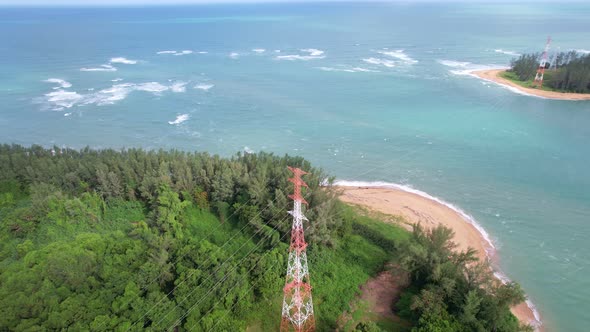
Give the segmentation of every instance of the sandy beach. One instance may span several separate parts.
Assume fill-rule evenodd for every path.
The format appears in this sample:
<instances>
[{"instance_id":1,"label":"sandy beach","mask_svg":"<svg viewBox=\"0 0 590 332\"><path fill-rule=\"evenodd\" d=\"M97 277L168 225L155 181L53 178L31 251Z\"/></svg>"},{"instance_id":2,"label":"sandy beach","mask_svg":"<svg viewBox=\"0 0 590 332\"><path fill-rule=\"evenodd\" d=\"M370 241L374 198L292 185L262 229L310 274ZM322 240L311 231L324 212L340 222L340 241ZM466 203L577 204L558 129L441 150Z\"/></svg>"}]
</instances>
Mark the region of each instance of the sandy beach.
<instances>
[{"instance_id":1,"label":"sandy beach","mask_svg":"<svg viewBox=\"0 0 590 332\"><path fill-rule=\"evenodd\" d=\"M470 73L479 78L498 84L514 88L526 94L532 95L548 99L565 100L590 100L590 94L568 93L541 90L530 88L526 88L507 79L501 77L498 75L506 70L504 69L490 69L486 70L479 70L473 71Z\"/></svg>"},{"instance_id":2,"label":"sandy beach","mask_svg":"<svg viewBox=\"0 0 590 332\"><path fill-rule=\"evenodd\" d=\"M372 211L389 215L402 216L409 224L401 225L411 230L411 224L420 222L424 227L431 228L441 224L453 229L455 233L454 241L458 244L458 249L465 250L470 247L477 249L479 259L487 260L493 253L493 247L477 228L466 220L460 213L441 203L420 195L399 189L371 187L347 187L341 186L337 188L341 191L340 199L344 202L366 208ZM511 309L513 313L520 321L536 326L538 324L533 311L525 302ZM538 331L542 331L541 327Z\"/></svg>"}]
</instances>

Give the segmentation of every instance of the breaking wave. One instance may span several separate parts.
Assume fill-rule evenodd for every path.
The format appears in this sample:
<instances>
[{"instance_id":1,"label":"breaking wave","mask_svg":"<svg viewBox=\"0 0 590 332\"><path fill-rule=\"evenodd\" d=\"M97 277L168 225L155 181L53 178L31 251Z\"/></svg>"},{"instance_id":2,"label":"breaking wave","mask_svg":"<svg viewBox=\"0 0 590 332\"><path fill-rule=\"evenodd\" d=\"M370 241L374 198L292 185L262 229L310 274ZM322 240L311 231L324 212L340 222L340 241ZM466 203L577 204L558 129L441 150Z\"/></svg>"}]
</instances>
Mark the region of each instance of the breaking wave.
<instances>
[{"instance_id":1,"label":"breaking wave","mask_svg":"<svg viewBox=\"0 0 590 332\"><path fill-rule=\"evenodd\" d=\"M346 72L350 73L361 72L378 72L380 71L359 67L316 67L319 69L323 71L334 72Z\"/></svg>"},{"instance_id":2,"label":"breaking wave","mask_svg":"<svg viewBox=\"0 0 590 332\"><path fill-rule=\"evenodd\" d=\"M522 54L512 51L511 51L500 49L495 49L494 52L503 54L508 55L515 56L519 56Z\"/></svg>"},{"instance_id":3,"label":"breaking wave","mask_svg":"<svg viewBox=\"0 0 590 332\"><path fill-rule=\"evenodd\" d=\"M308 48L306 49L300 49L301 53L302 52L307 54L302 54L282 55L276 56L275 59L280 60L287 60L291 61L296 60L301 60L306 61L316 59L321 59L325 58L324 51L317 49L312 48ZM279 53L281 51L277 52L275 53Z\"/></svg>"},{"instance_id":4,"label":"breaking wave","mask_svg":"<svg viewBox=\"0 0 590 332\"><path fill-rule=\"evenodd\" d=\"M44 82L58 84L59 86L52 88L55 89L65 88L69 88L73 85L71 83L62 79L54 78L49 78L51 79L44 80Z\"/></svg>"},{"instance_id":5,"label":"breaking wave","mask_svg":"<svg viewBox=\"0 0 590 332\"><path fill-rule=\"evenodd\" d=\"M117 71L117 68L109 64L102 64L104 65L100 65L100 67L82 68L81 67L80 71L89 72L112 72Z\"/></svg>"},{"instance_id":6,"label":"breaking wave","mask_svg":"<svg viewBox=\"0 0 590 332\"><path fill-rule=\"evenodd\" d=\"M170 50L165 50L163 51L159 51L156 53L160 55L165 54L169 54L177 56L192 54L194 52L191 50L184 50L180 51ZM201 53L200 51L199 53Z\"/></svg>"},{"instance_id":7,"label":"breaking wave","mask_svg":"<svg viewBox=\"0 0 590 332\"><path fill-rule=\"evenodd\" d=\"M205 91L207 91L215 86L212 84L198 84L193 88Z\"/></svg>"},{"instance_id":8,"label":"breaking wave","mask_svg":"<svg viewBox=\"0 0 590 332\"><path fill-rule=\"evenodd\" d=\"M182 115L178 115L175 120L171 121L168 121L169 124L174 125L178 125L188 120L190 116L187 114L180 114Z\"/></svg>"},{"instance_id":9,"label":"breaking wave","mask_svg":"<svg viewBox=\"0 0 590 332\"><path fill-rule=\"evenodd\" d=\"M131 93L135 91L140 91L152 93L157 95L167 91L178 93L185 92L187 82L182 82L174 82L170 85L166 85L156 82L134 83L125 83L115 84L108 88L85 94L81 94L74 91L68 91L61 89L45 94L41 99L45 103L53 110L58 111L78 105L94 105L101 106L113 104L126 98Z\"/></svg>"},{"instance_id":10,"label":"breaking wave","mask_svg":"<svg viewBox=\"0 0 590 332\"><path fill-rule=\"evenodd\" d=\"M399 50L390 51L388 50L377 51L377 53L391 57L395 58L406 64L414 64L419 62L406 54L405 54L403 49Z\"/></svg>"},{"instance_id":11,"label":"breaking wave","mask_svg":"<svg viewBox=\"0 0 590 332\"><path fill-rule=\"evenodd\" d=\"M136 60L132 60L122 57L113 57L115 58L111 58L110 63L128 64L137 64L138 61Z\"/></svg>"},{"instance_id":12,"label":"breaking wave","mask_svg":"<svg viewBox=\"0 0 590 332\"><path fill-rule=\"evenodd\" d=\"M389 68L392 68L396 66L396 62L392 60L369 57L371 58L365 58L361 60L364 61L364 62L375 65L382 65Z\"/></svg>"}]
</instances>

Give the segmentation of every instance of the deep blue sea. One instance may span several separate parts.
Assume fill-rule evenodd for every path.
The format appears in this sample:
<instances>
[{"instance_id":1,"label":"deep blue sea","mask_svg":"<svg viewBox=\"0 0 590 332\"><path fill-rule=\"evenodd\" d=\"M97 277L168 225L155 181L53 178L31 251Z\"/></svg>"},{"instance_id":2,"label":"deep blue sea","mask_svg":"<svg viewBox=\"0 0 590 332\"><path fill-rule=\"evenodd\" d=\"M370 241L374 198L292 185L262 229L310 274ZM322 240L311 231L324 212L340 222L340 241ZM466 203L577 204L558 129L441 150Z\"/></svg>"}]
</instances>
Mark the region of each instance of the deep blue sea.
<instances>
[{"instance_id":1,"label":"deep blue sea","mask_svg":"<svg viewBox=\"0 0 590 332\"><path fill-rule=\"evenodd\" d=\"M132 8L0 8L0 142L75 147L116 147L173 148L204 151L229 156L239 151L266 151L302 155L342 180L379 181L409 185L460 207L485 228L498 251L498 270L521 284L540 313L548 331L587 331L590 317L590 101L552 101L524 95L467 75L468 69L504 67L519 53L541 51L549 34L553 39L552 50L590 52L590 3L496 4L309 3L305 4L229 5Z\"/></svg>"}]
</instances>

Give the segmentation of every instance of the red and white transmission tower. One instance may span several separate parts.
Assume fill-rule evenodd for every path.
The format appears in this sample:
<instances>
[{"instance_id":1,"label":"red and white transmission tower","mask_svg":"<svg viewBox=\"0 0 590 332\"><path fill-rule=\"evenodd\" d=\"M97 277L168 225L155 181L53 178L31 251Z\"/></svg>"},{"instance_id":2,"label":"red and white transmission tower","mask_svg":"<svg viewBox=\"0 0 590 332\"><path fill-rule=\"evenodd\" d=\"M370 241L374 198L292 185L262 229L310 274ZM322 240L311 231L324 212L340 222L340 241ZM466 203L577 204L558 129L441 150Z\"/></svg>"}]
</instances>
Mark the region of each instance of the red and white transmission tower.
<instances>
[{"instance_id":1,"label":"red and white transmission tower","mask_svg":"<svg viewBox=\"0 0 590 332\"><path fill-rule=\"evenodd\" d=\"M302 213L301 208L302 203L308 204L301 195L301 186L308 187L306 183L300 177L307 173L298 168L287 167L295 175L288 180L294 184L294 194L288 196L294 200L294 209L288 212L293 216L293 220L286 278L286 282L284 288L284 298L282 308L282 315L280 331L287 331L306 332L315 330L315 324L309 272L307 263L306 248L307 244L304 238L304 234L303 221L309 221Z\"/></svg>"},{"instance_id":2,"label":"red and white transmission tower","mask_svg":"<svg viewBox=\"0 0 590 332\"><path fill-rule=\"evenodd\" d=\"M546 66L548 62L548 53L551 41L551 37L549 36L548 36L545 48L536 74L534 80L533 85L541 87L543 83L544 71L545 73Z\"/></svg>"}]
</instances>

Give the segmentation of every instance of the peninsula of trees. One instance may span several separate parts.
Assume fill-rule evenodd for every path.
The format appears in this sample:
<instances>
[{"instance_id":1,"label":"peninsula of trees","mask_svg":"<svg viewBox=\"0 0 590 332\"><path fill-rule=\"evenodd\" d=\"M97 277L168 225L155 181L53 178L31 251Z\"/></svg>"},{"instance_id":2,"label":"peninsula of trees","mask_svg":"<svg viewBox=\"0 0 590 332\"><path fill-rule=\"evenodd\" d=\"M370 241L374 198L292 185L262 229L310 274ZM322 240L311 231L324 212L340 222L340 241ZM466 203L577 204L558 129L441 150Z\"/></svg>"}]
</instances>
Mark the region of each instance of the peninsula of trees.
<instances>
[{"instance_id":1,"label":"peninsula of trees","mask_svg":"<svg viewBox=\"0 0 590 332\"><path fill-rule=\"evenodd\" d=\"M590 93L590 54L581 54L574 51L557 53L551 62L548 62L544 75L543 88L548 90L561 92L584 93ZM539 65L541 57L541 53L535 53L531 54L524 54L519 57L512 60L510 67L502 76L513 81L515 81L527 87L533 87L533 81Z\"/></svg>"},{"instance_id":2,"label":"peninsula of trees","mask_svg":"<svg viewBox=\"0 0 590 332\"><path fill-rule=\"evenodd\" d=\"M287 212L292 205L287 196L291 191L287 166L297 166L311 173L305 179L311 187L302 194L309 203L306 214L311 221L306 226L317 330L447 332L487 331L508 332L528 330L510 312L509 307L525 299L518 284L498 282L484 263L478 262L472 251L458 252L452 242L452 231L441 226L428 232L417 226L413 233L368 217L339 201L334 188L319 186L329 177L302 158L259 153L223 158L203 153L171 151L67 149L0 145L0 330L5 331L266 331L278 331L291 222ZM409 282L397 303L391 304L399 319L384 322L367 315L353 315L345 325L342 316L359 292L359 287L371 277L390 267L407 275Z\"/></svg>"}]
</instances>

